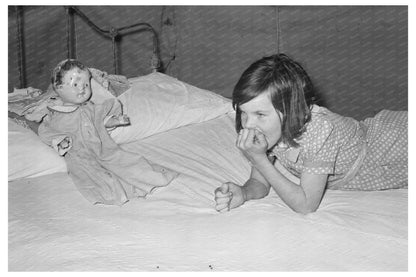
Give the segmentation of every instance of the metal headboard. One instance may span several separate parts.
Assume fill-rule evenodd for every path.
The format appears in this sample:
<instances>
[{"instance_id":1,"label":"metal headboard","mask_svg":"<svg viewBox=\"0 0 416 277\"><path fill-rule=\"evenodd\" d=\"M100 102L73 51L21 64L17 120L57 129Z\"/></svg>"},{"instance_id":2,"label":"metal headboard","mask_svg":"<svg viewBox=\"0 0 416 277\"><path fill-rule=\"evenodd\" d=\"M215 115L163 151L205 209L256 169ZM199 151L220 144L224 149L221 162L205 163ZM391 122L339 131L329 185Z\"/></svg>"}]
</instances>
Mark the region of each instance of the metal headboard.
<instances>
[{"instance_id":1,"label":"metal headboard","mask_svg":"<svg viewBox=\"0 0 416 277\"><path fill-rule=\"evenodd\" d=\"M76 58L75 24L74 17L76 15L78 16L97 32L106 37L111 39L113 52L113 60L114 74L119 74L119 69L117 39L121 36L144 30L153 32L153 52L151 60L151 68L153 72L159 71L161 66L159 50L159 44L157 32L155 30L150 24L144 22L140 22L118 28L111 26L108 30L100 28L94 23L76 6L65 6L64 9L66 10L67 18L66 35L67 33L67 58ZM22 6L15 6L17 26L17 42L19 50L18 53L18 65L20 85L21 88L26 87L25 65L24 54L24 42L22 32Z\"/></svg>"}]
</instances>

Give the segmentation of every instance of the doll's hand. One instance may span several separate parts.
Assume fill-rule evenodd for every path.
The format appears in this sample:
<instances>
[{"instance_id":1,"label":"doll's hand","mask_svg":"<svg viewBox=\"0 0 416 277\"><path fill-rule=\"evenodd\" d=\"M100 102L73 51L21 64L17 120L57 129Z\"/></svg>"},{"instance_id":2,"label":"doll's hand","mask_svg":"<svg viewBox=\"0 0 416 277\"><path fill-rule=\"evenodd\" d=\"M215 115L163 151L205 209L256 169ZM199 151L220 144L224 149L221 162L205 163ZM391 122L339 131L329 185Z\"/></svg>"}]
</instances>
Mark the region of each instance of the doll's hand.
<instances>
[{"instance_id":1,"label":"doll's hand","mask_svg":"<svg viewBox=\"0 0 416 277\"><path fill-rule=\"evenodd\" d=\"M118 116L119 124L123 126L128 125L130 125L130 120L128 116L126 115L120 115Z\"/></svg>"},{"instance_id":2,"label":"doll's hand","mask_svg":"<svg viewBox=\"0 0 416 277\"><path fill-rule=\"evenodd\" d=\"M58 151L58 152L62 157L72 146L72 138L70 137L66 137L57 145Z\"/></svg>"},{"instance_id":3,"label":"doll's hand","mask_svg":"<svg viewBox=\"0 0 416 277\"><path fill-rule=\"evenodd\" d=\"M263 133L255 129L246 128L248 129L242 129L239 134L237 138L236 145L253 164L259 159L267 157L266 153L268 146L267 141Z\"/></svg>"},{"instance_id":4,"label":"doll's hand","mask_svg":"<svg viewBox=\"0 0 416 277\"><path fill-rule=\"evenodd\" d=\"M241 205L245 202L244 192L242 187L232 182L226 182L216 189L214 193L215 195L216 206L216 210L220 212L228 211Z\"/></svg>"},{"instance_id":5,"label":"doll's hand","mask_svg":"<svg viewBox=\"0 0 416 277\"><path fill-rule=\"evenodd\" d=\"M58 148L63 149L64 149L64 150L69 148L70 147L72 143L72 139L69 137L64 138L58 145Z\"/></svg>"},{"instance_id":6,"label":"doll's hand","mask_svg":"<svg viewBox=\"0 0 416 277\"><path fill-rule=\"evenodd\" d=\"M124 115L119 115L117 116L113 116L108 119L105 124L105 127L108 128L114 128L119 126L123 126L130 125L130 121L128 116Z\"/></svg>"}]
</instances>

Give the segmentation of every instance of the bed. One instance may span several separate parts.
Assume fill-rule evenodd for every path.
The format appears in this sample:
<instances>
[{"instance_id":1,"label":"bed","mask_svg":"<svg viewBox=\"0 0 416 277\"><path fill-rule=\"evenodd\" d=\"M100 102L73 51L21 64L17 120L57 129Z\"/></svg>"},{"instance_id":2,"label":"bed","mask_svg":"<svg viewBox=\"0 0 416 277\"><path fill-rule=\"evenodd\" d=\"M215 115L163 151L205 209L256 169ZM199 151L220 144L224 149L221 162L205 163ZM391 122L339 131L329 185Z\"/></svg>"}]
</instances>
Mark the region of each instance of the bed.
<instances>
[{"instance_id":1,"label":"bed","mask_svg":"<svg viewBox=\"0 0 416 277\"><path fill-rule=\"evenodd\" d=\"M35 133L9 120L9 271L273 271L406 271L408 266L407 189L371 192L327 191L318 212L306 215L293 213L273 191L264 199L249 202L237 209L222 213L216 212L213 192L222 182L231 181L242 184L249 177L250 165L235 145L234 113L230 101L212 92L197 88L161 73L152 74L130 79L133 88L119 96L132 120L132 129L112 133L113 138L125 149L142 155L148 159L177 171L180 175L165 187L157 188L145 197L132 200L122 206L91 205L78 191L66 172L65 164L61 158L39 140ZM138 117L143 121L136 124Z\"/></svg>"},{"instance_id":2,"label":"bed","mask_svg":"<svg viewBox=\"0 0 416 277\"><path fill-rule=\"evenodd\" d=\"M250 166L247 160L235 146L234 112L230 100L209 91L193 86L162 73L155 72L128 79L129 88L118 95L93 78L93 92L99 101L116 96L122 103L132 122L131 126L113 130L110 135L123 148L176 171L179 175L168 186L155 188L145 197L134 199L121 206L90 204L79 192L69 176L64 159L43 143L29 125L10 117L8 122L8 271L408 271L408 189L369 192L347 191L327 191L317 212L306 215L298 214L289 209L273 191L264 199L248 202L239 208L220 214L215 209L214 190L224 182L231 181L241 184L249 178ZM284 172L288 178L293 178L288 172Z\"/></svg>"}]
</instances>

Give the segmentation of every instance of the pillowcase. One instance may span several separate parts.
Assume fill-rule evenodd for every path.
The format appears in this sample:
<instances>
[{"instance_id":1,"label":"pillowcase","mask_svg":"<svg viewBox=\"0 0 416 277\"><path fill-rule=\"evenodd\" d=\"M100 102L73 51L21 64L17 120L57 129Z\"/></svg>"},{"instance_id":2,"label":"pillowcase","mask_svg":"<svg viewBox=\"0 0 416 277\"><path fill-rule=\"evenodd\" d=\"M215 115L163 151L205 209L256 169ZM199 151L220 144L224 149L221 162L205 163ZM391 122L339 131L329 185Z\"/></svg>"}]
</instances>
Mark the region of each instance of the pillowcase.
<instances>
[{"instance_id":1,"label":"pillowcase","mask_svg":"<svg viewBox=\"0 0 416 277\"><path fill-rule=\"evenodd\" d=\"M91 88L92 94L90 100L95 103L98 104L100 104L106 100L110 98L116 98L109 90L105 88L99 83L95 80L96 79L91 78Z\"/></svg>"},{"instance_id":2,"label":"pillowcase","mask_svg":"<svg viewBox=\"0 0 416 277\"><path fill-rule=\"evenodd\" d=\"M29 129L19 125L12 119L8 118L8 180L11 181L16 179L36 177L57 172L67 172L66 164L63 157L59 156L52 148L43 143L37 135Z\"/></svg>"},{"instance_id":3,"label":"pillowcase","mask_svg":"<svg viewBox=\"0 0 416 277\"><path fill-rule=\"evenodd\" d=\"M201 89L185 83L167 75L156 72L148 75L130 79L131 84L131 88L117 98L123 103L123 111L130 119L131 125L122 127L118 127L110 132L111 137L118 143L127 143L172 129L213 119L219 116L227 113L233 111L231 100L210 91Z\"/></svg>"}]
</instances>

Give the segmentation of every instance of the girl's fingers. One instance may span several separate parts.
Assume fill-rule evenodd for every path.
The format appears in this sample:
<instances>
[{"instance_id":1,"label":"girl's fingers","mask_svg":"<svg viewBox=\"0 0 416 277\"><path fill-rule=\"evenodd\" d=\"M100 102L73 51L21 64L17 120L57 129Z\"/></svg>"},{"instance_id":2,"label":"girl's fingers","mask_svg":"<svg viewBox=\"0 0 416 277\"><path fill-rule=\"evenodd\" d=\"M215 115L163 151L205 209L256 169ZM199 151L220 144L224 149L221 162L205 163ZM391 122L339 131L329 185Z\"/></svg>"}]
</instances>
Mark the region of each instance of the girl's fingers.
<instances>
[{"instance_id":1,"label":"girl's fingers","mask_svg":"<svg viewBox=\"0 0 416 277\"><path fill-rule=\"evenodd\" d=\"M250 129L248 132L245 143L245 147L250 147L254 144L255 132L253 129Z\"/></svg>"},{"instance_id":2,"label":"girl's fingers","mask_svg":"<svg viewBox=\"0 0 416 277\"><path fill-rule=\"evenodd\" d=\"M228 192L229 191L229 187L227 183L223 183L222 185L215 190L215 196L218 197L225 197L225 196Z\"/></svg>"},{"instance_id":3,"label":"girl's fingers","mask_svg":"<svg viewBox=\"0 0 416 277\"><path fill-rule=\"evenodd\" d=\"M227 194L221 194L220 192L215 195L215 201L218 203L216 204L221 203L227 203L231 200L232 194L231 192L225 193Z\"/></svg>"},{"instance_id":4,"label":"girl's fingers","mask_svg":"<svg viewBox=\"0 0 416 277\"><path fill-rule=\"evenodd\" d=\"M256 129L255 132L256 137L259 144L261 145L265 145L266 144L267 146L267 141L265 135L261 132Z\"/></svg>"},{"instance_id":5,"label":"girl's fingers","mask_svg":"<svg viewBox=\"0 0 416 277\"><path fill-rule=\"evenodd\" d=\"M247 137L250 131L250 129L242 129L242 131L240 135L240 140L239 145L238 145L240 149L245 149L246 147L246 145Z\"/></svg>"},{"instance_id":6,"label":"girl's fingers","mask_svg":"<svg viewBox=\"0 0 416 277\"><path fill-rule=\"evenodd\" d=\"M243 129L241 129L238 134L237 136L236 145L239 149L240 146L241 140L241 135L243 131Z\"/></svg>"},{"instance_id":7,"label":"girl's fingers","mask_svg":"<svg viewBox=\"0 0 416 277\"><path fill-rule=\"evenodd\" d=\"M215 208L218 212L221 212L228 211L228 204L217 204Z\"/></svg>"}]
</instances>

